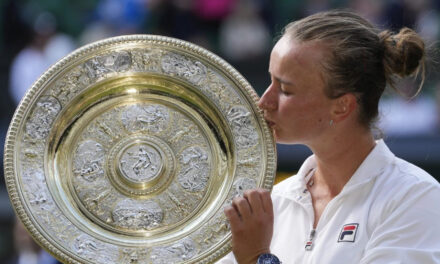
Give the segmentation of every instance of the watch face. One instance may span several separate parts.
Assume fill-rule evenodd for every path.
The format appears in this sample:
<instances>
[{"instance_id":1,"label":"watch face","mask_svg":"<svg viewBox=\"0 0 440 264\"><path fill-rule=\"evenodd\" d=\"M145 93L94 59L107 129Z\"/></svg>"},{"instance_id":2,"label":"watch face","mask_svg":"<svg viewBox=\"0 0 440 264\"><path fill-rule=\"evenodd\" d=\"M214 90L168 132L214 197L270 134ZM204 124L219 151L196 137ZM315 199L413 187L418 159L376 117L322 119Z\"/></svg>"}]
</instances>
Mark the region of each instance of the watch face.
<instances>
[{"instance_id":1,"label":"watch face","mask_svg":"<svg viewBox=\"0 0 440 264\"><path fill-rule=\"evenodd\" d=\"M271 254L263 254L259 256L257 264L280 264L281 262L279 260L275 255Z\"/></svg>"}]
</instances>

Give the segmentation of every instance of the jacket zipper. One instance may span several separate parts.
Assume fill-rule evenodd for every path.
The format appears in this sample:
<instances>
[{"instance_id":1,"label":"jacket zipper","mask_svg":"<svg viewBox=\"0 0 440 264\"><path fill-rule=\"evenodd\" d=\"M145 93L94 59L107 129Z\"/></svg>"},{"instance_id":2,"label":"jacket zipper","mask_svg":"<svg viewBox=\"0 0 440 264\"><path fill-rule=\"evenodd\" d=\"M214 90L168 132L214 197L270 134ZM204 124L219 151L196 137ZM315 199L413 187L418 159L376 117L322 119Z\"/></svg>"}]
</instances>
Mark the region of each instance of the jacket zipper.
<instances>
[{"instance_id":1,"label":"jacket zipper","mask_svg":"<svg viewBox=\"0 0 440 264\"><path fill-rule=\"evenodd\" d=\"M307 242L306 241L305 250L307 251L311 251L313 247L313 240L315 236L316 230L317 229L312 229L309 235L309 238Z\"/></svg>"}]
</instances>

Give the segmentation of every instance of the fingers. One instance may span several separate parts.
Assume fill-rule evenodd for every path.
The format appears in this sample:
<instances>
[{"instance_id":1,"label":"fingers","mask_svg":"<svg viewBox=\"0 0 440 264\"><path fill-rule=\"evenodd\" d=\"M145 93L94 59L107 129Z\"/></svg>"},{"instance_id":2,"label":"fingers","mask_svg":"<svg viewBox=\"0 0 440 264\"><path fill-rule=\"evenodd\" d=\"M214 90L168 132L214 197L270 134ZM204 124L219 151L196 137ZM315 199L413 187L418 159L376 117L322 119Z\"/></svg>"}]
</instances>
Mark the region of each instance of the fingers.
<instances>
[{"instance_id":1,"label":"fingers","mask_svg":"<svg viewBox=\"0 0 440 264\"><path fill-rule=\"evenodd\" d=\"M257 214L264 210L260 193L258 189L254 189L256 190L248 190L244 193L243 197L247 199L252 212Z\"/></svg>"},{"instance_id":2,"label":"fingers","mask_svg":"<svg viewBox=\"0 0 440 264\"><path fill-rule=\"evenodd\" d=\"M232 233L233 232L235 232L235 231L241 223L241 220L239 215L235 208L231 206L230 206L226 208L225 208L224 212L230 223Z\"/></svg>"},{"instance_id":3,"label":"fingers","mask_svg":"<svg viewBox=\"0 0 440 264\"><path fill-rule=\"evenodd\" d=\"M235 197L232 202L232 204L233 206L241 217L243 219L248 219L251 215L252 214L251 209L249 202L246 198L240 197Z\"/></svg>"},{"instance_id":4,"label":"fingers","mask_svg":"<svg viewBox=\"0 0 440 264\"><path fill-rule=\"evenodd\" d=\"M224 212L229 221L232 235L232 246L235 258L240 263L255 263L257 258L262 252L262 250L269 252L270 245L273 233L273 213L271 197L268 191L261 189L247 190L243 196L234 198L231 205L225 208Z\"/></svg>"},{"instance_id":5,"label":"fingers","mask_svg":"<svg viewBox=\"0 0 440 264\"><path fill-rule=\"evenodd\" d=\"M270 193L268 191L260 189L260 195L262 202L263 207L265 212L273 216L273 204L272 202Z\"/></svg>"},{"instance_id":6,"label":"fingers","mask_svg":"<svg viewBox=\"0 0 440 264\"><path fill-rule=\"evenodd\" d=\"M270 192L264 189L258 188L260 189L257 189L249 190L244 193L244 197L248 199L252 212L257 212L264 211L265 213L273 215L273 207Z\"/></svg>"},{"instance_id":7,"label":"fingers","mask_svg":"<svg viewBox=\"0 0 440 264\"><path fill-rule=\"evenodd\" d=\"M228 213L227 217L228 216L237 217L239 221L248 219L254 214L258 215L262 213L266 213L273 217L273 208L271 199L269 191L262 189L254 189L252 190L248 190L244 193L243 197L235 197L233 200L230 208L225 209L225 214Z\"/></svg>"}]
</instances>

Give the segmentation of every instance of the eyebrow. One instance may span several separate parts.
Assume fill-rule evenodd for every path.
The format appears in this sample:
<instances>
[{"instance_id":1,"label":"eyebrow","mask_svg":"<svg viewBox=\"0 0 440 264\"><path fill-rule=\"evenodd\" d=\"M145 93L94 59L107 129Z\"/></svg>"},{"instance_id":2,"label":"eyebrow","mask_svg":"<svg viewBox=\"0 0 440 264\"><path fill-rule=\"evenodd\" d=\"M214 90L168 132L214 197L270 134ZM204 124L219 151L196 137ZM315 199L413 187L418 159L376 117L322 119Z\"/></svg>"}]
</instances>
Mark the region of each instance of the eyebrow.
<instances>
[{"instance_id":1,"label":"eyebrow","mask_svg":"<svg viewBox=\"0 0 440 264\"><path fill-rule=\"evenodd\" d=\"M268 72L269 74L279 82L283 84L289 85L293 85L293 83L289 81L284 80L279 77L275 76L269 71Z\"/></svg>"}]
</instances>

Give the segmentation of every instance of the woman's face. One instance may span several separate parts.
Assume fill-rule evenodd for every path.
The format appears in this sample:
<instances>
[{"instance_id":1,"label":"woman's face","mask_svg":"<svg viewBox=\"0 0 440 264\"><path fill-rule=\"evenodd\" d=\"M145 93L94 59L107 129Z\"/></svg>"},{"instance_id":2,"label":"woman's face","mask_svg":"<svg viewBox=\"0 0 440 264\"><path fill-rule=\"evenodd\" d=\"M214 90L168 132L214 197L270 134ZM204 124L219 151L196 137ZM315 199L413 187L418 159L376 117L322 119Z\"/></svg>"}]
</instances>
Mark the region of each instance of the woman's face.
<instances>
[{"instance_id":1,"label":"woman's face","mask_svg":"<svg viewBox=\"0 0 440 264\"><path fill-rule=\"evenodd\" d=\"M326 46L316 41L312 41L301 43L284 36L277 43L273 49L270 58L269 71L271 78L271 83L263 95L260 100L259 105L264 111L264 116L273 130L278 143L288 143L286 144L298 143L307 145L321 138L325 135L325 131L330 127L331 113L331 107L334 102L325 95L324 90L325 86L323 68L320 63L322 62L326 53Z\"/></svg>"}]
</instances>

